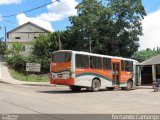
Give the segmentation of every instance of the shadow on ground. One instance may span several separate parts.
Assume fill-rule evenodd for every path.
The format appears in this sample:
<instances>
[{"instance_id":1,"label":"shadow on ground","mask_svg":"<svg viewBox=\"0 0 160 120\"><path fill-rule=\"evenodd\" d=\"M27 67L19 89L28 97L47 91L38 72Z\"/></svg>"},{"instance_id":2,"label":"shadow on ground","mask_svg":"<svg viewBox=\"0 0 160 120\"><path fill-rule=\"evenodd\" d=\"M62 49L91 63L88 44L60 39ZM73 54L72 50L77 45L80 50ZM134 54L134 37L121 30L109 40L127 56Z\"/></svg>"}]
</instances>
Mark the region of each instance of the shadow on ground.
<instances>
[{"instance_id":1,"label":"shadow on ground","mask_svg":"<svg viewBox=\"0 0 160 120\"><path fill-rule=\"evenodd\" d=\"M82 90L77 92L73 92L70 90L49 90L45 91L36 91L40 93L53 94L79 94L90 93L94 93L96 92L92 92L87 90ZM109 92L106 90L99 90L101 91L97 91L100 92Z\"/></svg>"}]
</instances>

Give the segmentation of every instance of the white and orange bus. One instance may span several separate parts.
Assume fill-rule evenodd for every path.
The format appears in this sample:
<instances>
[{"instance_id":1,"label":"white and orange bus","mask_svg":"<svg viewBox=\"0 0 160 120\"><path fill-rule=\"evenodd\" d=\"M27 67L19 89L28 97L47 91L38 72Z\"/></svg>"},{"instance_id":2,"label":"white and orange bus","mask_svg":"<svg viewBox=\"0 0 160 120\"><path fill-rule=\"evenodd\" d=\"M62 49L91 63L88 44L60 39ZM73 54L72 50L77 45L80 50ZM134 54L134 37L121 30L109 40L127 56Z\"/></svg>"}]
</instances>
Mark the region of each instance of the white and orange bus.
<instances>
[{"instance_id":1,"label":"white and orange bus","mask_svg":"<svg viewBox=\"0 0 160 120\"><path fill-rule=\"evenodd\" d=\"M121 89L131 90L136 84L140 77L139 67L138 65L139 63L135 60L119 57L118 57L96 54L86 52L82 52L67 50L61 50L53 52L52 56L52 60L50 66L50 84L68 85L72 91L78 91L82 88L86 88L91 90L92 91L97 91L101 89L105 89L112 90L116 87L123 88Z\"/></svg>"}]
</instances>

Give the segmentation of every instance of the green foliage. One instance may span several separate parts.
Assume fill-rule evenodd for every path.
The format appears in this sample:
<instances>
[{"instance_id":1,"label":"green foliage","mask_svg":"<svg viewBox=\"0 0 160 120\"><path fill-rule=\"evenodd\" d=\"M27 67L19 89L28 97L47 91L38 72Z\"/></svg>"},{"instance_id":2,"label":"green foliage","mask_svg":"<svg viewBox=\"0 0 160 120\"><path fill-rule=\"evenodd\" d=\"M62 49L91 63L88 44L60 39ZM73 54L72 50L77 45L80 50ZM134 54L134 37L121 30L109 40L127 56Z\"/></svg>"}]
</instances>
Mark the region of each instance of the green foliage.
<instances>
[{"instance_id":1,"label":"green foliage","mask_svg":"<svg viewBox=\"0 0 160 120\"><path fill-rule=\"evenodd\" d=\"M112 11L113 12L112 16L112 20L114 24L114 30L111 31L113 35L109 39L115 42L109 46L113 47L108 51L111 52L116 52L112 55L118 55L118 54L122 56L129 57L136 51L138 50L139 44L139 36L142 35L142 30L141 21L144 17L146 14L146 13L141 0L108 0L108 6ZM115 40L117 41L114 41Z\"/></svg>"},{"instance_id":2,"label":"green foliage","mask_svg":"<svg viewBox=\"0 0 160 120\"><path fill-rule=\"evenodd\" d=\"M131 58L138 60L140 62L141 62L150 58L159 54L160 54L160 49L159 48L155 49L152 49L154 50L148 49L140 51L134 53Z\"/></svg>"},{"instance_id":3,"label":"green foliage","mask_svg":"<svg viewBox=\"0 0 160 120\"><path fill-rule=\"evenodd\" d=\"M6 61L9 65L10 67L14 68L14 69L19 71L24 72L25 70L26 63L28 58L22 55L22 54L20 53L24 51L24 47L22 43L17 42L13 43L13 44L10 50L8 50L9 55L5 57Z\"/></svg>"},{"instance_id":4,"label":"green foliage","mask_svg":"<svg viewBox=\"0 0 160 120\"><path fill-rule=\"evenodd\" d=\"M6 57L6 61L10 66L11 67L15 69L16 70L23 72L25 69L26 64L27 60L27 57L22 56L24 55L17 54L15 55L10 57Z\"/></svg>"},{"instance_id":5,"label":"green foliage","mask_svg":"<svg viewBox=\"0 0 160 120\"><path fill-rule=\"evenodd\" d=\"M0 40L0 54L4 54L7 49L6 43Z\"/></svg>"},{"instance_id":6,"label":"green foliage","mask_svg":"<svg viewBox=\"0 0 160 120\"><path fill-rule=\"evenodd\" d=\"M74 16L70 17L70 20L72 24L72 26L68 27L70 31L71 32L72 32L71 38L73 43L74 43L74 49L78 50L89 51L89 41L93 42L92 43L92 47L93 51L94 52L98 53L98 51L102 51L102 49L101 45L102 45L99 40L100 35L99 37L101 31L98 30L101 25L102 24L98 23L100 19L101 20L104 16L104 13L105 9L102 5L101 2L96 1L98 0L84 0L79 4L78 4L76 8L78 12L78 16Z\"/></svg>"},{"instance_id":7,"label":"green foliage","mask_svg":"<svg viewBox=\"0 0 160 120\"><path fill-rule=\"evenodd\" d=\"M19 42L15 42L14 44L13 42L12 48L9 50L12 55L18 55L22 52L24 51L24 45L23 44Z\"/></svg>"},{"instance_id":8,"label":"green foliage","mask_svg":"<svg viewBox=\"0 0 160 120\"><path fill-rule=\"evenodd\" d=\"M50 33L46 35L45 34L41 34L36 40L34 44L34 49L33 54L39 57L45 57L43 56L50 57L51 53L56 50L58 50L58 32L56 32L52 34Z\"/></svg>"},{"instance_id":9,"label":"green foliage","mask_svg":"<svg viewBox=\"0 0 160 120\"><path fill-rule=\"evenodd\" d=\"M63 32L53 32L55 33L50 33L46 35L47 34L41 34L36 40L34 44L34 49L32 57L31 55L29 59L30 62L41 63L41 65L42 69L41 67L43 73L45 73L49 72L50 66L49 68L50 64L50 61L52 52L53 52L59 49L59 36L60 38L63 42L64 43L64 47L66 46L63 34ZM62 46L63 48L63 43Z\"/></svg>"},{"instance_id":10,"label":"green foliage","mask_svg":"<svg viewBox=\"0 0 160 120\"><path fill-rule=\"evenodd\" d=\"M28 57L27 62L30 63L40 63L41 65L41 73L48 73L50 68L50 59L52 58L45 56L40 57L36 55L32 55Z\"/></svg>"},{"instance_id":11,"label":"green foliage","mask_svg":"<svg viewBox=\"0 0 160 120\"><path fill-rule=\"evenodd\" d=\"M10 72L12 77L15 79L23 81L37 82L49 82L49 79L47 75L43 75L42 77L42 75L30 74L28 76L25 74L19 72L13 69L11 69Z\"/></svg>"},{"instance_id":12,"label":"green foliage","mask_svg":"<svg viewBox=\"0 0 160 120\"><path fill-rule=\"evenodd\" d=\"M35 40L34 45L34 50L31 56L26 57L21 54L20 54L23 50L23 45L20 43L14 43L10 51L12 51L12 56L6 58L7 63L13 68L20 71L25 71L25 67L27 62L30 63L40 63L41 65L42 74L43 73L48 73L50 68L50 61L52 52L53 52L59 49L59 39L61 39L62 47L63 49L67 49L69 45L68 38L67 39L68 33L69 32L56 32L47 34L42 34Z\"/></svg>"},{"instance_id":13,"label":"green foliage","mask_svg":"<svg viewBox=\"0 0 160 120\"><path fill-rule=\"evenodd\" d=\"M72 26L68 27L69 32L71 32L71 36L70 38L73 43L74 49L88 51L89 49L89 43L91 40L92 46L92 52L119 56L130 57L134 52L138 50L139 44L138 45L139 37L137 36L142 35L141 21L146 14L146 13L142 4L140 0L107 0L106 4L102 3L97 0L81 0L83 1L79 4L78 4L76 8L78 12L78 16L71 16L70 19Z\"/></svg>"},{"instance_id":14,"label":"green foliage","mask_svg":"<svg viewBox=\"0 0 160 120\"><path fill-rule=\"evenodd\" d=\"M138 36L142 35L142 29L141 22L144 17L146 13L142 4L141 0L106 0L106 2L98 0L82 0L76 7L78 14L77 16L73 16L69 17L71 24L66 31L60 32L60 31L47 34L42 34L35 40L34 45L34 50L31 56L27 57L27 58L19 54L23 51L23 45L19 43L15 43L11 49L13 56L7 60L10 65L17 69L19 68L23 69L26 62L41 63L42 68L42 72L45 73L49 72L49 66L52 52L53 52L59 49L59 43L61 40L61 49L68 49L80 51L89 51L89 43L91 42L92 51L93 53L113 55L127 57L133 56L132 57L141 61L147 58L151 55L153 51L148 53L144 52L137 52L132 56L133 53L138 50L139 44L139 38ZM142 57L141 54L145 54Z\"/></svg>"}]
</instances>

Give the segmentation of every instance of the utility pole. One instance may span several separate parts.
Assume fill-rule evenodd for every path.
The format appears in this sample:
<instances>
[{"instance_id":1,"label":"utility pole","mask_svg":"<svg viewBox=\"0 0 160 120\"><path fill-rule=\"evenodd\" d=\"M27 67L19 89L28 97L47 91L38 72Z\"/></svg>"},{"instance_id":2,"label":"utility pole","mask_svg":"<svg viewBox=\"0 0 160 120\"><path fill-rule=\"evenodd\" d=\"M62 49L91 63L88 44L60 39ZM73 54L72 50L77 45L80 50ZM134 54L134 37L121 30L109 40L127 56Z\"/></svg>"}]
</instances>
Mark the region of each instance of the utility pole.
<instances>
[{"instance_id":1,"label":"utility pole","mask_svg":"<svg viewBox=\"0 0 160 120\"><path fill-rule=\"evenodd\" d=\"M60 37L60 33L58 34L59 42L59 50L61 50L61 42Z\"/></svg>"},{"instance_id":2,"label":"utility pole","mask_svg":"<svg viewBox=\"0 0 160 120\"><path fill-rule=\"evenodd\" d=\"M90 36L89 39L89 50L90 54L92 51L92 47L91 44L92 46L91 38Z\"/></svg>"},{"instance_id":3,"label":"utility pole","mask_svg":"<svg viewBox=\"0 0 160 120\"><path fill-rule=\"evenodd\" d=\"M5 43L7 40L7 33L6 26L4 27L5 31Z\"/></svg>"},{"instance_id":4,"label":"utility pole","mask_svg":"<svg viewBox=\"0 0 160 120\"><path fill-rule=\"evenodd\" d=\"M4 28L4 39L6 43L7 40L7 33L6 26L4 27L0 27L0 29Z\"/></svg>"}]
</instances>

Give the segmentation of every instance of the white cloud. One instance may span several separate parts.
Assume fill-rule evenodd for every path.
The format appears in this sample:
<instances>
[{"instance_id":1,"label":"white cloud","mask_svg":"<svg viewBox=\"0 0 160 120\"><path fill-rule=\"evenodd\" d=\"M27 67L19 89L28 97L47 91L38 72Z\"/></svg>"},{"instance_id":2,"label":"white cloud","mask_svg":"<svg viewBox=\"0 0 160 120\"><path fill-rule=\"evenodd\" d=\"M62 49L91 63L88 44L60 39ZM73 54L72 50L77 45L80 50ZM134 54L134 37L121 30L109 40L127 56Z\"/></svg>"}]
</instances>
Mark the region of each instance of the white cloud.
<instances>
[{"instance_id":1,"label":"white cloud","mask_svg":"<svg viewBox=\"0 0 160 120\"><path fill-rule=\"evenodd\" d=\"M152 49L158 46L160 47L160 10L158 10L152 13L148 14L148 16L146 16L142 22L143 32L144 35L140 37L140 50L148 48L151 48Z\"/></svg>"},{"instance_id":2,"label":"white cloud","mask_svg":"<svg viewBox=\"0 0 160 120\"><path fill-rule=\"evenodd\" d=\"M48 30L53 31L53 29L51 23L47 21L39 19L40 18L32 17L33 18L28 17L24 14L19 14L18 16L17 14L18 24L21 25L29 21L34 23Z\"/></svg>"},{"instance_id":3,"label":"white cloud","mask_svg":"<svg viewBox=\"0 0 160 120\"><path fill-rule=\"evenodd\" d=\"M74 0L61 0L60 2L56 2L53 4L47 6L47 7L50 12L54 12L55 14L59 14L65 17L67 16L76 15L77 13L77 9L76 11L75 6L79 3ZM53 2L55 1L53 0L52 0Z\"/></svg>"},{"instance_id":4,"label":"white cloud","mask_svg":"<svg viewBox=\"0 0 160 120\"><path fill-rule=\"evenodd\" d=\"M57 1L52 4L47 6L48 11L47 13L43 13L39 15L38 15L35 17L28 17L24 14L21 14L17 15L17 19L20 25L28 21L30 21L43 27L49 30L53 31L53 29L51 23L51 22L58 21L62 20L68 17L69 16L76 15L77 13L77 9L76 11L75 6L79 3L75 1L77 0L60 0L58 3Z\"/></svg>"},{"instance_id":5,"label":"white cloud","mask_svg":"<svg viewBox=\"0 0 160 120\"><path fill-rule=\"evenodd\" d=\"M4 4L8 5L9 4L18 4L22 2L22 0L0 0L0 5Z\"/></svg>"}]
</instances>

